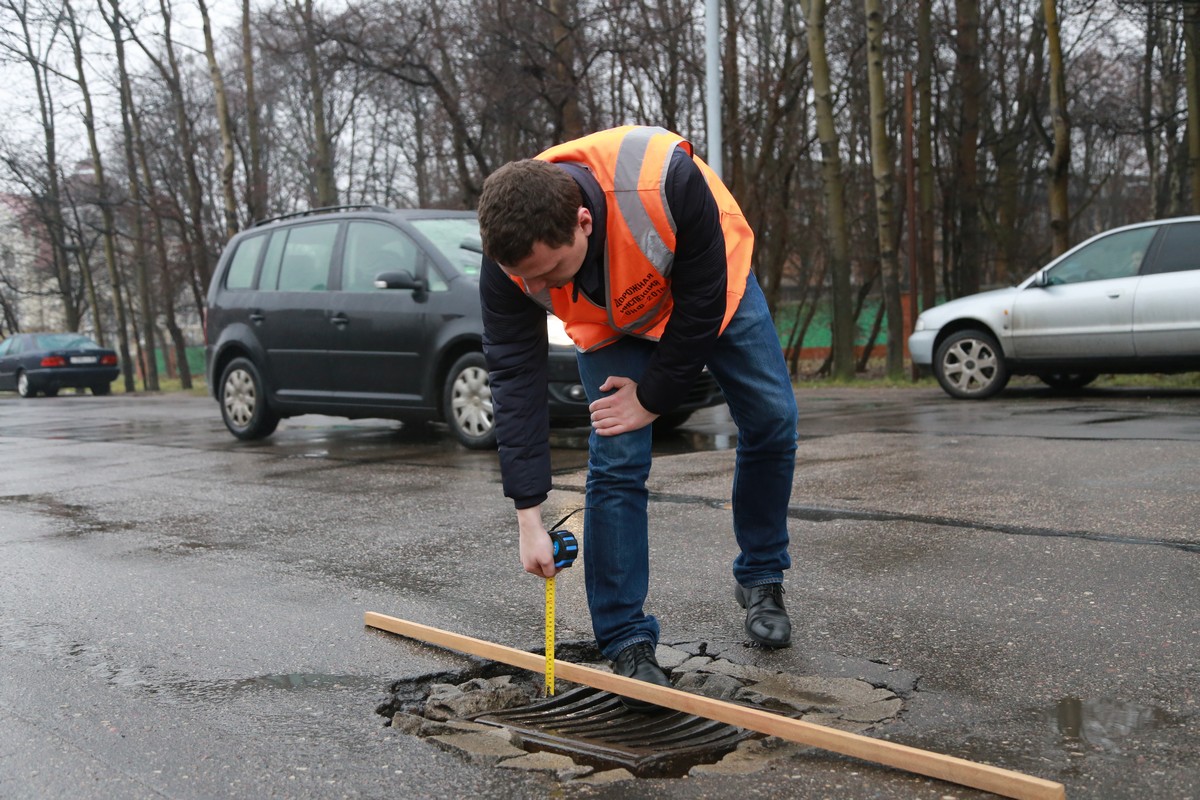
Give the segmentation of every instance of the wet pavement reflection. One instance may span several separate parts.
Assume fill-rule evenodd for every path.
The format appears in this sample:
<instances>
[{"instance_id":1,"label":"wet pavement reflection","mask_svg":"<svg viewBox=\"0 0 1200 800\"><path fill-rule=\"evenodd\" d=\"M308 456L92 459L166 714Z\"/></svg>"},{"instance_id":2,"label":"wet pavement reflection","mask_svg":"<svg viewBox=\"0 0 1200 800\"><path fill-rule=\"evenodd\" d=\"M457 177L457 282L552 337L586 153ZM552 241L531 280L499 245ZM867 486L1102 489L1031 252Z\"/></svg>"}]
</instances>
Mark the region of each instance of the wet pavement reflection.
<instances>
[{"instance_id":1,"label":"wet pavement reflection","mask_svg":"<svg viewBox=\"0 0 1200 800\"><path fill-rule=\"evenodd\" d=\"M1059 701L1053 711L1047 715L1062 738L1063 747L1068 750L1076 750L1082 747L1112 752L1120 751L1121 740L1139 731L1151 730L1175 723L1166 712L1157 707L1113 700L1085 700L1075 697L1067 697Z\"/></svg>"}]
</instances>

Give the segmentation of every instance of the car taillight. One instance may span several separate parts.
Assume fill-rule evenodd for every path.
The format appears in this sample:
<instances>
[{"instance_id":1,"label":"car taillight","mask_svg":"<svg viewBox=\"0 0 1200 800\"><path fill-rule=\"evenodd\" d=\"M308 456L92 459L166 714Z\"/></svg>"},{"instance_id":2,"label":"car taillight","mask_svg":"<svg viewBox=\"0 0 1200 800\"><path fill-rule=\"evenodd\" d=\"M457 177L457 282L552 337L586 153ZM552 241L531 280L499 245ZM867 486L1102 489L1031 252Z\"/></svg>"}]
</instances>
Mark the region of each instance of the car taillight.
<instances>
[{"instance_id":1,"label":"car taillight","mask_svg":"<svg viewBox=\"0 0 1200 800\"><path fill-rule=\"evenodd\" d=\"M112 354L108 354L101 357L100 362L101 365L110 366L114 366L118 364L117 356Z\"/></svg>"},{"instance_id":2,"label":"car taillight","mask_svg":"<svg viewBox=\"0 0 1200 800\"><path fill-rule=\"evenodd\" d=\"M42 358L40 365L42 367L58 367L66 365L66 359L61 356L47 356Z\"/></svg>"}]
</instances>

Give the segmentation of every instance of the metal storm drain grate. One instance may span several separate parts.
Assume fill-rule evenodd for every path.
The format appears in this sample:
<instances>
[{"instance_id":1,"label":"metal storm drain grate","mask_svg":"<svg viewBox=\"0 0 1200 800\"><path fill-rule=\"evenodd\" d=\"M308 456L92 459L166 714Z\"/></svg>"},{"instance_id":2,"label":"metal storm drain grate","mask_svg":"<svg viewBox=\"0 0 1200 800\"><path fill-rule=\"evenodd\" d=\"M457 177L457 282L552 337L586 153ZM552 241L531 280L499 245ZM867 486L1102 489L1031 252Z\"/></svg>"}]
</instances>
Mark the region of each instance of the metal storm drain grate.
<instances>
[{"instance_id":1,"label":"metal storm drain grate","mask_svg":"<svg viewBox=\"0 0 1200 800\"><path fill-rule=\"evenodd\" d=\"M577 762L601 769L622 767L638 777L682 777L695 765L715 762L736 748L739 742L760 734L711 720L666 709L653 713L638 713L627 710L616 695L589 687L580 687L522 707L471 715L471 721L506 728L519 736L525 749L548 751L568 756Z\"/></svg>"}]
</instances>

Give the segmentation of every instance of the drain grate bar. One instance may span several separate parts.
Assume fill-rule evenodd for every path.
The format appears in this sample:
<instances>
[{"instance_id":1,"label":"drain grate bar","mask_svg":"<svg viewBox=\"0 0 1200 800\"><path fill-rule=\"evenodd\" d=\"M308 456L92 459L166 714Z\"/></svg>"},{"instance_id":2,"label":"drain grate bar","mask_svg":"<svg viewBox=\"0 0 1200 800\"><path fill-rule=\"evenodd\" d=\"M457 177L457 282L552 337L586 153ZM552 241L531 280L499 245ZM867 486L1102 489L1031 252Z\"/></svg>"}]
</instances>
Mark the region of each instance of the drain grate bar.
<instances>
[{"instance_id":1,"label":"drain grate bar","mask_svg":"<svg viewBox=\"0 0 1200 800\"><path fill-rule=\"evenodd\" d=\"M569 756L578 762L601 768L623 767L639 777L681 777L697 764L715 762L734 749L739 742L760 734L709 719L666 709L647 714L628 711L616 695L589 687L580 687L524 707L472 715L473 721L509 729L519 736L526 749L551 751Z\"/></svg>"}]
</instances>

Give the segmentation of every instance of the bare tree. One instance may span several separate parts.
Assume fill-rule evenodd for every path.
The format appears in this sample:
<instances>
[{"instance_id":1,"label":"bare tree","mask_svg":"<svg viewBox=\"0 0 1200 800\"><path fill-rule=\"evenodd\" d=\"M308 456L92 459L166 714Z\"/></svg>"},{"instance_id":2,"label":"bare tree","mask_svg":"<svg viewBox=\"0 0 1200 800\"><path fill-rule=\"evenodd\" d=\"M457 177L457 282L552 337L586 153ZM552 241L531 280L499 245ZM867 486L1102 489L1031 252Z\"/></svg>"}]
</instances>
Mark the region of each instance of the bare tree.
<instances>
[{"instance_id":1,"label":"bare tree","mask_svg":"<svg viewBox=\"0 0 1200 800\"><path fill-rule=\"evenodd\" d=\"M222 145L221 187L224 201L224 214L226 237L232 237L239 229L236 196L234 183L235 165L234 148L232 127L224 78L216 57L210 17L206 0L196 0L201 13L205 50L211 76Z\"/></svg>"},{"instance_id":2,"label":"bare tree","mask_svg":"<svg viewBox=\"0 0 1200 800\"><path fill-rule=\"evenodd\" d=\"M5 0L1 8L17 22L17 30L5 28L6 33L0 40L0 46L10 56L27 65L34 80L39 120L43 135L44 167L37 182L41 187L32 192L38 208L38 217L45 228L50 246L50 256L63 307L65 323L69 330L78 330L81 316L71 272L62 216L57 130L51 80L55 72L49 61L49 54L60 34L60 21L56 15L44 20L37 19L38 11L26 0ZM15 155L6 155L12 169L16 166ZM39 33L45 34L39 51ZM25 185L32 189L32 181L26 180Z\"/></svg>"},{"instance_id":3,"label":"bare tree","mask_svg":"<svg viewBox=\"0 0 1200 800\"><path fill-rule=\"evenodd\" d=\"M955 38L956 54L955 80L959 102L957 144L954 161L956 182L954 203L958 206L957 235L954 241L955 295L975 293L980 290L979 181L978 151L983 87L981 76L979 42L980 9L978 0L955 0L957 34Z\"/></svg>"},{"instance_id":4,"label":"bare tree","mask_svg":"<svg viewBox=\"0 0 1200 800\"><path fill-rule=\"evenodd\" d=\"M242 0L241 34L242 50L242 65L245 90L246 124L249 154L247 203L248 217L253 221L267 216L267 199L269 190L264 162L264 146L261 129L261 116L255 86L254 48L252 36L250 0Z\"/></svg>"},{"instance_id":5,"label":"bare tree","mask_svg":"<svg viewBox=\"0 0 1200 800\"><path fill-rule=\"evenodd\" d=\"M932 71L934 47L932 28L932 0L919 0L917 41L918 59L916 90L918 96L917 161L919 209L911 209L910 213L919 214L919 250L918 265L922 296L922 309L936 304L937 292L934 257L935 209L935 191L933 149L933 86Z\"/></svg>"},{"instance_id":6,"label":"bare tree","mask_svg":"<svg viewBox=\"0 0 1200 800\"><path fill-rule=\"evenodd\" d=\"M1070 246L1069 184L1071 153L1071 125L1067 105L1065 70L1057 10L1056 0L1043 0L1043 4L1049 57L1050 99L1050 111L1053 127L1053 149L1047 167L1050 179L1049 194L1050 226L1053 236L1053 254L1057 255L1065 252Z\"/></svg>"},{"instance_id":7,"label":"bare tree","mask_svg":"<svg viewBox=\"0 0 1200 800\"><path fill-rule=\"evenodd\" d=\"M84 60L84 28L69 0L63 0L63 11L74 59L76 73L75 78L83 103L83 121L91 153L97 204L100 209L102 224L101 228L105 263L108 272L125 390L132 393L135 389L130 351L124 282L117 263L116 224L114 210L115 201L105 171L105 163L99 143L96 118Z\"/></svg>"},{"instance_id":8,"label":"bare tree","mask_svg":"<svg viewBox=\"0 0 1200 800\"><path fill-rule=\"evenodd\" d=\"M119 0L107 0L111 14L105 14L104 0L98 3L101 13L111 32L116 58L123 146L132 222L132 258L142 324L142 339L138 349L144 383L146 390L157 391L159 387L155 351L155 311L152 303L147 265L144 202L140 175L136 159L132 118L135 112L125 56L123 24Z\"/></svg>"},{"instance_id":9,"label":"bare tree","mask_svg":"<svg viewBox=\"0 0 1200 800\"><path fill-rule=\"evenodd\" d=\"M161 27L161 52L149 44L132 26L126 25L134 41L153 64L168 98L163 105L169 121L163 124L170 133L169 140L177 145L177 158L171 157L171 168L159 170L168 184L177 175L181 166L185 184L181 193L184 199L180 204L181 213L175 219L183 228L179 233L185 243L191 266L191 284L197 309L201 307L201 295L210 280L212 256L209 251L209 236L206 229L205 190L201 177L201 157L196 140L195 126L189 114L189 109L195 110L196 103L190 101L185 92L185 79L173 33L174 12L171 0L159 0Z\"/></svg>"},{"instance_id":10,"label":"bare tree","mask_svg":"<svg viewBox=\"0 0 1200 800\"><path fill-rule=\"evenodd\" d=\"M1191 199L1191 210L1193 214L1200 213L1200 0L1184 0L1183 5L1183 26L1187 48L1186 91L1188 115L1188 169Z\"/></svg>"},{"instance_id":11,"label":"bare tree","mask_svg":"<svg viewBox=\"0 0 1200 800\"><path fill-rule=\"evenodd\" d=\"M894 230L894 209L893 192L896 187L893 147L887 128L888 102L885 88L884 65L884 17L882 0L865 0L867 27L867 69L870 100L870 133L879 254L884 281L884 301L888 322L887 355L887 371L890 377L899 378L903 375L903 344L904 334L900 292L899 266L895 245L898 230Z\"/></svg>"},{"instance_id":12,"label":"bare tree","mask_svg":"<svg viewBox=\"0 0 1200 800\"><path fill-rule=\"evenodd\" d=\"M834 119L833 89L824 33L827 7L825 0L801 0L807 22L807 34L817 127L820 143L827 229L833 301L832 354L834 376L845 380L854 375L854 317L851 307L851 288L848 238L845 211L845 191L842 175L840 144Z\"/></svg>"}]
</instances>

